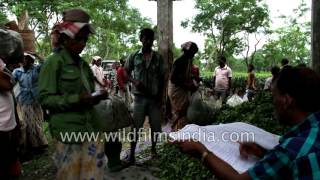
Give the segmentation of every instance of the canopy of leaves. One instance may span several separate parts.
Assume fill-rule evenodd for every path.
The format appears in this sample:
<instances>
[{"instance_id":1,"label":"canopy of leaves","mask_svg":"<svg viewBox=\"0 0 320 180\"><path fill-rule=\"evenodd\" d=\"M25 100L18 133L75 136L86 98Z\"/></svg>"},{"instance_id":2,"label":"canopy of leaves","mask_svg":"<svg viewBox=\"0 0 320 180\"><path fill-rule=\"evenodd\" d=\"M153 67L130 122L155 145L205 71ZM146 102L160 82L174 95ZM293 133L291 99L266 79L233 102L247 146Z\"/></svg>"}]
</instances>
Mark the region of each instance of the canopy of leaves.
<instances>
[{"instance_id":1,"label":"canopy of leaves","mask_svg":"<svg viewBox=\"0 0 320 180\"><path fill-rule=\"evenodd\" d=\"M184 27L191 26L193 31L202 33L209 38L210 45L208 48L212 49L213 48L215 52L213 53L220 55L222 54L233 55L233 54L243 50L241 45L242 39L237 35L244 32L251 33L257 32L259 28L268 26L269 22L268 9L266 5L255 0L218 0L214 1L208 0L196 0L196 4L195 8L198 10L198 14L191 20L189 19L183 22L182 25Z\"/></svg>"},{"instance_id":2,"label":"canopy of leaves","mask_svg":"<svg viewBox=\"0 0 320 180\"><path fill-rule=\"evenodd\" d=\"M80 7L85 10L90 14L92 23L96 29L96 33L90 40L87 46L87 50L84 54L88 56L96 54L102 56L103 58L118 59L130 52L131 48L135 48L138 43L137 33L141 27L151 27L150 20L142 16L137 9L132 8L128 4L128 0L111 1L107 0L97 0L93 1L81 0L73 1L75 0L56 0L52 1L44 0L21 0L17 1L13 0L4 0L1 4L6 7L9 11L18 16L25 10L28 10L30 18L30 27L36 31L36 35L38 50L42 52L49 53L51 48L49 43L51 27L61 19L61 12L65 9L69 8Z\"/></svg>"},{"instance_id":3,"label":"canopy of leaves","mask_svg":"<svg viewBox=\"0 0 320 180\"><path fill-rule=\"evenodd\" d=\"M297 8L293 10L295 16L289 16L289 17L282 15L279 17L284 20L287 26L281 27L273 31L273 37L270 37L266 44L262 48L261 52L264 56L266 60L268 65L277 65L281 59L285 57L289 59L291 64L308 64L310 61L310 56L311 34L311 22L305 20L305 16L310 12L310 7L307 6L304 0L301 0L300 4Z\"/></svg>"}]
</instances>

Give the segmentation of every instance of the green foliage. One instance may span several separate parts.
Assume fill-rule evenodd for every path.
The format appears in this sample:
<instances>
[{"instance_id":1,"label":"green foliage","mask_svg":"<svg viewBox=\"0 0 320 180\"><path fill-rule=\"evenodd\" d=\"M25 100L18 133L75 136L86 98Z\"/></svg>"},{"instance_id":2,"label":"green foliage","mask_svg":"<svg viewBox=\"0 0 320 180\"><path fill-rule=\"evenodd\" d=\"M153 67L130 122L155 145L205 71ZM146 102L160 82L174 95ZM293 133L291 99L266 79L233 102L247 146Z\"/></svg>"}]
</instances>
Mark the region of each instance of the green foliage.
<instances>
[{"instance_id":1,"label":"green foliage","mask_svg":"<svg viewBox=\"0 0 320 180\"><path fill-rule=\"evenodd\" d=\"M254 33L261 27L267 27L269 23L268 10L267 6L264 3L253 0L240 0L236 1L232 0L219 0L215 1L207 0L196 0L195 8L200 12L191 20L184 21L181 25L184 27L191 26L193 31L201 33L207 36L208 40L206 42L206 48L205 52L208 57L205 59L211 59L215 57L214 55L220 55L222 54L230 56L243 50L242 45L242 39L237 35L242 32Z\"/></svg>"},{"instance_id":2,"label":"green foliage","mask_svg":"<svg viewBox=\"0 0 320 180\"><path fill-rule=\"evenodd\" d=\"M262 92L257 94L255 98L252 102L248 102L235 107L230 107L226 105L221 108L215 115L212 120L212 124L226 123L237 122L245 122L254 125L267 131L273 133L280 135L284 134L287 130L287 128L281 126L273 117L273 112L272 97L270 92ZM162 179L204 179L208 179L214 176L202 165L198 159L195 159L186 154L181 153L178 148L170 144L165 144L160 146L160 151L161 155L159 159L154 160L150 161L151 165L159 168L160 169L153 174ZM174 160L172 159L174 156Z\"/></svg>"},{"instance_id":3,"label":"green foliage","mask_svg":"<svg viewBox=\"0 0 320 180\"><path fill-rule=\"evenodd\" d=\"M160 146L159 151L160 157L156 159L149 162L152 166L159 168L158 170L154 172L154 175L159 178L165 180L174 180L178 179L185 180L196 180L209 179L213 177L211 173L206 167L202 165L200 161L188 155L181 153L179 149L175 146L171 144L165 144Z\"/></svg>"},{"instance_id":4,"label":"green foliage","mask_svg":"<svg viewBox=\"0 0 320 180\"><path fill-rule=\"evenodd\" d=\"M5 14L2 12L0 12L0 25L5 24L7 21L8 23L8 20L6 14ZM1 9L0 8L0 10L1 10Z\"/></svg>"},{"instance_id":5,"label":"green foliage","mask_svg":"<svg viewBox=\"0 0 320 180\"><path fill-rule=\"evenodd\" d=\"M223 0L213 1L199 0L196 5L199 13L194 20L188 20L182 23L183 27L190 26L197 32L202 32L206 35L205 48L202 58L207 61L206 70L212 70L215 65L214 59L220 54L222 48L228 58L228 62L234 70L241 71L246 70L246 63L253 63L258 71L268 71L272 66L279 65L282 58L286 57L289 58L291 64L295 65L303 63L308 65L310 61L311 22L306 20L310 10L305 0L301 0L299 6L293 10L293 15L288 16L280 15L277 20L283 21L284 26L274 30L268 27L268 16L263 23L263 12L268 13L267 6L260 1L256 1L257 5L251 4L250 13L246 14L248 8L246 5L250 4L250 1L243 0L230 2ZM251 54L246 52L249 47L249 36L258 34L263 35L267 38L266 44L260 49L256 49L256 45L254 46L255 50ZM260 21L255 22L251 24L252 29L241 30L239 23L244 23L242 18L251 20L250 14L255 14ZM247 55L243 58L233 58L234 55L239 55L240 52ZM253 10L256 6L262 8L261 12ZM228 11L230 8L239 15L239 17ZM242 4L241 8L237 8L237 4ZM258 37L256 43L261 42ZM228 30L223 29L224 25ZM259 26L259 22L264 25ZM223 45L226 40L226 46ZM237 32L233 34L229 32ZM244 34L244 37L240 37ZM250 48L252 50L252 44Z\"/></svg>"},{"instance_id":6,"label":"green foliage","mask_svg":"<svg viewBox=\"0 0 320 180\"><path fill-rule=\"evenodd\" d=\"M282 135L288 130L286 127L281 126L277 120L273 116L274 109L272 102L272 97L270 92L261 92L257 94L252 102L247 102L235 107L230 107L226 105L223 106L218 113L217 112L214 119L216 123L222 123L241 122L245 122L254 125L267 131L275 134Z\"/></svg>"},{"instance_id":7,"label":"green foliage","mask_svg":"<svg viewBox=\"0 0 320 180\"><path fill-rule=\"evenodd\" d=\"M275 35L270 37L266 44L262 48L261 54L262 53L269 66L278 65L281 59L285 57L289 59L291 64L296 65L301 63L308 64L311 58L310 56L311 52L310 50L311 44L311 21L306 21L306 17L310 13L310 9L305 2L305 0L301 0L299 6L292 11L294 15L290 16L286 16L282 15L278 18L282 19L287 26L281 27L271 32Z\"/></svg>"},{"instance_id":8,"label":"green foliage","mask_svg":"<svg viewBox=\"0 0 320 180\"><path fill-rule=\"evenodd\" d=\"M246 86L247 81L247 77L243 77L244 76L240 77L236 77L232 78L232 90L238 89L239 88L243 88L243 90ZM265 82L266 78L256 77L256 87L259 89L263 89Z\"/></svg>"},{"instance_id":9,"label":"green foliage","mask_svg":"<svg viewBox=\"0 0 320 180\"><path fill-rule=\"evenodd\" d=\"M267 44L263 46L262 52L266 59L266 61L269 61L269 66L277 65L280 63L281 59L285 57L289 59L291 64L298 64L302 63L306 64L310 62L310 34L303 31L303 29L299 26L295 25L289 27L276 29L276 33L279 35L276 39L270 39Z\"/></svg>"},{"instance_id":10,"label":"green foliage","mask_svg":"<svg viewBox=\"0 0 320 180\"><path fill-rule=\"evenodd\" d=\"M138 31L143 27L151 27L150 20L142 16L137 9L132 8L128 4L128 0L113 1L105 0L97 0L93 1L79 0L75 1L71 0L56 0L52 1L42 0L20 0L18 1L8 0L1 4L9 11L18 16L25 10L28 10L30 18L30 25L32 29L36 31L37 45L37 50L43 52L47 55L51 51L50 40L50 34L52 26L61 19L61 12L65 9L69 8L80 7L85 10L90 14L92 23L96 29L96 34L90 39L84 52L84 56L88 57L94 55L99 55L106 59L119 59L124 56L128 55L128 53L137 48L139 42L137 37L138 35Z\"/></svg>"},{"instance_id":11,"label":"green foliage","mask_svg":"<svg viewBox=\"0 0 320 180\"><path fill-rule=\"evenodd\" d=\"M172 49L173 53L173 58L174 60L181 56L182 52L180 48L177 48L175 44L173 44L173 51Z\"/></svg>"},{"instance_id":12,"label":"green foliage","mask_svg":"<svg viewBox=\"0 0 320 180\"><path fill-rule=\"evenodd\" d=\"M233 72L232 83L232 90L240 88L245 88L246 86L247 73L243 72ZM256 87L259 89L263 89L265 82L266 78L271 77L271 74L267 72L260 72L262 73L257 73L255 74L256 78ZM208 87L212 87L213 72L209 72L208 71L204 72L201 72L201 76L203 77L203 82L204 86Z\"/></svg>"}]
</instances>

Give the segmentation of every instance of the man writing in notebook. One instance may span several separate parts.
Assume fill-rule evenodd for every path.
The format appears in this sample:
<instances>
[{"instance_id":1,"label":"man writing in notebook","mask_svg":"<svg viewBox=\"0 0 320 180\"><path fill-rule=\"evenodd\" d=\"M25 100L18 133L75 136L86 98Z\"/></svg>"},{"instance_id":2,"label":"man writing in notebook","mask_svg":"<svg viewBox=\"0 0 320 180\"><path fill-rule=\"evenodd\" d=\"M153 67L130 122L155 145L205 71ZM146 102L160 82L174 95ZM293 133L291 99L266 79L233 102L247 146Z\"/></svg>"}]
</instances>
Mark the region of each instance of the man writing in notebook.
<instances>
[{"instance_id":1,"label":"man writing in notebook","mask_svg":"<svg viewBox=\"0 0 320 180\"><path fill-rule=\"evenodd\" d=\"M320 133L319 129L320 115L319 111L320 109L320 77L313 70L306 68L287 68L282 70L280 74L274 82L272 90L276 116L280 123L292 127L285 135L281 137L278 145L269 151L254 143L241 143L240 148L240 153L244 158L253 155L261 159L256 164L245 172L240 174L229 165L214 154L208 151L208 149L200 143L191 141L175 142L183 151L200 157L203 162L218 178L227 179L316 179L319 171L320 155Z\"/></svg>"}]
</instances>

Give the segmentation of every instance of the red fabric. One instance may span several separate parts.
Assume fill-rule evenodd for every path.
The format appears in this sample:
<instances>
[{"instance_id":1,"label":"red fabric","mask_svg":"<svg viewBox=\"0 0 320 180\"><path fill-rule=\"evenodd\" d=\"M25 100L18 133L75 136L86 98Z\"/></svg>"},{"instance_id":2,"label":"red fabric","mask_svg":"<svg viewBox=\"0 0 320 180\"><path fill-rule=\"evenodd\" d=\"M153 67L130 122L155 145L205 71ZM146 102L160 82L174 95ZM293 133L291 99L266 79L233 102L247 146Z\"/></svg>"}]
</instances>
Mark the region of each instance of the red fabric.
<instances>
[{"instance_id":1,"label":"red fabric","mask_svg":"<svg viewBox=\"0 0 320 180\"><path fill-rule=\"evenodd\" d=\"M200 74L199 69L196 65L192 65L191 72L194 77L200 77Z\"/></svg>"},{"instance_id":2,"label":"red fabric","mask_svg":"<svg viewBox=\"0 0 320 180\"><path fill-rule=\"evenodd\" d=\"M22 169L21 164L19 160L17 160L11 164L5 169L0 169L0 179L15 178L13 177L19 178L17 177L21 176Z\"/></svg>"},{"instance_id":3,"label":"red fabric","mask_svg":"<svg viewBox=\"0 0 320 180\"><path fill-rule=\"evenodd\" d=\"M8 172L9 174L15 177L17 177L21 175L21 171L22 169L21 164L19 160L15 161L12 165L10 165Z\"/></svg>"},{"instance_id":4,"label":"red fabric","mask_svg":"<svg viewBox=\"0 0 320 180\"><path fill-rule=\"evenodd\" d=\"M125 84L127 83L128 79L126 72L124 68L125 67L119 67L117 70L117 79L118 85L120 90L124 90L125 88Z\"/></svg>"}]
</instances>

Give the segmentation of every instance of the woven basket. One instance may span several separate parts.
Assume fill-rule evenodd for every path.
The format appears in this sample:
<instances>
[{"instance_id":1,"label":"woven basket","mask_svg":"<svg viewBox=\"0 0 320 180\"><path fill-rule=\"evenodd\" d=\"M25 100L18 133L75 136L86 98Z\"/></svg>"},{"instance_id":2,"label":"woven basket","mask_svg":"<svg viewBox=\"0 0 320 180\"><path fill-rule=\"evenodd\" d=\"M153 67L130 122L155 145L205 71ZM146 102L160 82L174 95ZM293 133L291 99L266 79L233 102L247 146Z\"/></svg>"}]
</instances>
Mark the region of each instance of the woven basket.
<instances>
[{"instance_id":1,"label":"woven basket","mask_svg":"<svg viewBox=\"0 0 320 180\"><path fill-rule=\"evenodd\" d=\"M34 31L30 30L20 30L19 32L22 37L24 45L24 51L28 51L35 52L36 48L35 47L35 36Z\"/></svg>"}]
</instances>

